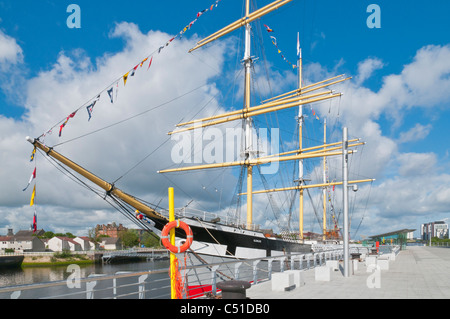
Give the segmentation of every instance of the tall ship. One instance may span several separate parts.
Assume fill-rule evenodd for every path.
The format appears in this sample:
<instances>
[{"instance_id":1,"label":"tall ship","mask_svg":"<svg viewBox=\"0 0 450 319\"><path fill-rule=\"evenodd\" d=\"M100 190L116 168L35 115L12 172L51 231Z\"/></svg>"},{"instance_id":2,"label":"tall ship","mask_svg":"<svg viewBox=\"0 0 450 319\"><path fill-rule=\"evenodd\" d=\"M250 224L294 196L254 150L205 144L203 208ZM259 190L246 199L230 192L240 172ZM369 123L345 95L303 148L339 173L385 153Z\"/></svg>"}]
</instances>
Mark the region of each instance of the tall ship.
<instances>
[{"instance_id":1,"label":"tall ship","mask_svg":"<svg viewBox=\"0 0 450 319\"><path fill-rule=\"evenodd\" d=\"M325 172L327 157L342 157L344 152L352 153L352 148L364 144L358 139L345 140L329 143L326 139L326 121L323 121L323 143L313 147L304 147L303 125L305 120L304 107L341 97L342 93L331 90L333 86L351 79L343 75L336 76L313 83L304 83L302 75L302 57L300 43L297 35L297 62L288 66L296 72L298 87L255 103L252 93L254 77L255 63L258 59L252 53L252 33L256 23L260 27L262 18L294 0L277 0L258 9L252 9L249 0L244 0L244 16L240 19L199 41L189 52L198 50L234 32L243 32L243 56L241 61L243 76L243 100L241 109L228 111L211 116L178 123L177 127L167 134L174 135L206 132L207 128L228 123L241 123L239 127L242 139L239 158L227 161L189 165L180 165L179 167L159 170L158 174L183 174L187 172L239 167L239 185L236 189L239 200L235 212L223 216L189 208L189 203L175 212L176 218L190 226L194 240L188 251L202 260L206 260L210 257L245 259L279 256L296 252L305 253L312 252L313 246L304 231L304 202L310 189L320 189L323 193L323 215L319 241L340 240L342 236L336 220L332 216L333 227L329 228L327 221L327 200L326 189L342 186L344 181L329 181L325 175L321 183L310 183L304 173L304 162L313 159L322 160ZM47 145L39 138L26 137L29 142L71 173L78 181L88 181L101 188L101 196L142 228L161 236L161 232L170 219L167 211L127 193L116 186L114 182L106 181ZM297 146L293 149L282 151L259 147L261 143L254 121L257 117L264 116L288 109L295 109L298 113L291 121L297 133L292 144ZM281 214L274 199L268 195L267 205L272 206L276 220L276 230L264 228L254 224L255 217L261 213L253 207L254 199L258 194L269 194L292 191L298 194L298 227L292 221L292 210L286 214ZM268 185L265 175L272 177L282 173L279 164L292 161L296 167L296 176L290 182L289 187L269 187L263 190L254 188L254 179L258 176L263 179L263 184ZM176 229L176 246L182 245L186 239L185 234L181 229ZM275 130L271 137L270 145L279 143ZM349 184L369 182L373 179L349 180ZM241 206L245 211L245 216L241 216L240 211ZM276 39L272 38L272 44L276 46ZM271 31L266 24L267 32ZM70 115L62 126L69 120Z\"/></svg>"}]
</instances>

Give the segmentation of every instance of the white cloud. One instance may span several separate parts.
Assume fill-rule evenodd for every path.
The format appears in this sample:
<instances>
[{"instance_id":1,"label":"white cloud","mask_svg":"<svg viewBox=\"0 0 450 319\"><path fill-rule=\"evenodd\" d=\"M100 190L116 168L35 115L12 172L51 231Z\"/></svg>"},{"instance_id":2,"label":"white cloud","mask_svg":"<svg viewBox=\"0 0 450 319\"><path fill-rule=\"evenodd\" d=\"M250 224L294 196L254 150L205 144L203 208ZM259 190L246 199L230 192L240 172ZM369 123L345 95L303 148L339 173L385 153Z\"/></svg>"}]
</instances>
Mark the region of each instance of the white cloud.
<instances>
[{"instance_id":1,"label":"white cloud","mask_svg":"<svg viewBox=\"0 0 450 319\"><path fill-rule=\"evenodd\" d=\"M418 123L413 127L400 133L398 140L386 135L390 128L380 125L380 119L390 119L393 128L401 128L405 113L420 109L433 107L436 112L447 107L450 97L450 45L440 46L429 45L418 50L412 61L404 66L400 74L388 74L383 77L381 88L376 92L364 86L375 70L381 69L385 64L377 58L370 58L361 62L358 67L358 73L353 81L341 83L336 90L344 92L344 96L339 100L315 105L314 109L319 111L320 118L338 116L342 126L348 126L351 137L359 137L368 143L353 156L359 158L355 167L357 173L352 177L377 178L372 186L360 184L360 189L372 188L364 219L362 234L370 235L403 228L418 228L416 224L419 219L449 212L447 195L450 188L450 178L439 169L440 160L435 153L416 151L407 153L401 152L400 144L426 139L432 129L432 125L423 125ZM306 67L306 74L310 82L340 74L338 72L329 72L317 63ZM330 160L330 166L336 169L336 175L340 176L340 158ZM352 231L356 228L360 217L356 216L355 220L352 224ZM337 139L341 138L341 125L335 133Z\"/></svg>"},{"instance_id":2,"label":"white cloud","mask_svg":"<svg viewBox=\"0 0 450 319\"><path fill-rule=\"evenodd\" d=\"M384 66L383 62L379 59L375 58L368 58L358 64L358 75L356 81L356 82L359 86L361 84L370 77L375 70L380 69Z\"/></svg>"},{"instance_id":3,"label":"white cloud","mask_svg":"<svg viewBox=\"0 0 450 319\"><path fill-rule=\"evenodd\" d=\"M398 171L400 176L419 176L427 174L428 175L433 171L437 162L436 155L433 153L403 153L398 155L397 160L400 166Z\"/></svg>"},{"instance_id":4,"label":"white cloud","mask_svg":"<svg viewBox=\"0 0 450 319\"><path fill-rule=\"evenodd\" d=\"M195 115L205 117L218 109L218 90L211 80L218 76L224 63L225 43L221 42L197 53L195 57L187 53L196 39L183 38L173 42L159 54L154 54L151 68L147 72L147 65L137 70L135 76L129 77L126 86L120 80L117 101L112 105L105 91L95 106L90 122L85 107L91 98L125 73L148 54L158 49L161 44L165 44L172 36L155 30L144 34L133 23L120 23L110 35L125 39L125 47L121 52L106 54L93 63L82 49L71 52L60 52L57 60L50 68L27 80L24 105L26 110L22 120L0 117L0 123L2 155L1 185L0 200L3 212L11 211L11 218L0 218L0 233L5 232L7 227L28 227L34 208L27 206L32 192L22 192L35 165L29 162L32 147L25 140L25 136L37 137L80 107L75 116L69 120L62 132L62 138L58 137L60 123L42 140L48 145L54 145L118 122L146 111L143 115L88 137L55 147L55 149L111 183L153 151L159 149L131 174L124 176L115 186L156 204L166 197L168 185L176 188L176 203L180 206L185 205L189 196L198 197L197 205L209 208L214 204L200 186L211 184L211 176L201 172L195 176L196 185L184 173L181 178L173 175L165 177L155 171L174 165L170 157L171 141L159 146L169 138L167 134L181 118L190 119ZM81 187L59 172L38 153L37 158L37 189L36 204L40 221L51 221L51 227L68 230L81 227L77 220L94 221L88 216L99 216L98 224L112 221L95 212L111 209L102 199ZM227 188L233 177L226 176L217 180L224 183L217 186ZM212 67L205 68L197 67L199 58ZM65 218L50 218L64 211Z\"/></svg>"},{"instance_id":5,"label":"white cloud","mask_svg":"<svg viewBox=\"0 0 450 319\"><path fill-rule=\"evenodd\" d=\"M431 124L426 125L422 125L418 123L416 123L416 125L409 130L405 132L401 132L399 137L397 141L399 143L405 143L409 142L422 140L426 138L430 132L432 128Z\"/></svg>"},{"instance_id":6,"label":"white cloud","mask_svg":"<svg viewBox=\"0 0 450 319\"><path fill-rule=\"evenodd\" d=\"M170 157L172 140L162 145L178 121L207 116L221 111L219 88L214 83L222 77L230 78L235 75L223 74L225 59L228 53L227 42L220 42L192 54L186 54L196 39L183 38L173 42L159 54L155 53L152 67L139 69L135 76L129 78L126 86L119 82L118 100L112 105L105 91L95 108L92 118L89 122L85 104L114 80L120 77L149 53L155 51L171 37L157 30L143 34L133 23L120 23L111 31L110 36L125 39L123 51L106 54L94 61L81 49L70 52L60 52L58 58L50 68L27 80L24 106L26 111L22 119L17 120L0 117L0 145L2 161L0 199L0 233L6 233L6 227L27 228L32 220L33 208L29 207L30 192L22 192L34 166L29 161L31 146L23 139L28 135L36 137L67 116L77 108L84 105L63 129L62 138L58 138L59 124L45 139L45 144L52 145L72 139L146 111L143 115L94 134L54 148L109 181L114 181L146 156L155 151L141 166L118 181L117 187L151 202L165 206L167 186L175 186L176 206L183 206L193 197L197 201L191 207L224 211L234 192L235 176L216 170L206 172L160 175L155 172L160 169L175 166ZM380 125L380 116L393 119L393 125L401 125L403 118L402 111L435 106L443 107L450 97L450 46L428 46L419 50L411 63L405 65L401 73L385 75L380 89L376 92L363 86L375 70L380 70L385 64L375 57L360 62L356 81L344 83L338 89L346 94L338 101L323 103L313 106L321 117L339 114L340 124L348 126L350 135L360 137L368 143L357 155L361 162L357 172L360 176L377 178L375 185L360 185L361 193L372 188L363 223L371 225L369 235L396 227L406 228L413 217L448 211L450 182L449 176L438 171L439 160L435 154L419 152L402 153L398 144L417 140L418 136L426 137L432 128L428 125L419 124L405 132L396 140L386 136L385 128ZM74 183L60 173L38 153L37 190L36 203L40 222L45 223L57 231L71 231L89 228L78 221L85 220L92 225L111 222L117 216L102 199ZM317 63L305 66L305 83L322 80L337 70L328 71ZM12 50L2 54L11 65L23 62L23 54L14 39L4 36ZM276 93L284 83L295 84L295 77L272 71L269 64L269 73L278 79L272 89ZM255 210L268 210L267 196L259 195L255 197ZM281 208L287 208L285 199L281 195L275 197ZM263 93L267 91L260 78L254 78ZM340 170L340 158L329 165ZM269 226L270 222L255 216L255 220Z\"/></svg>"},{"instance_id":7,"label":"white cloud","mask_svg":"<svg viewBox=\"0 0 450 319\"><path fill-rule=\"evenodd\" d=\"M4 72L9 69L11 65L14 65L23 62L23 52L21 48L17 43L17 41L0 30L0 71Z\"/></svg>"}]
</instances>

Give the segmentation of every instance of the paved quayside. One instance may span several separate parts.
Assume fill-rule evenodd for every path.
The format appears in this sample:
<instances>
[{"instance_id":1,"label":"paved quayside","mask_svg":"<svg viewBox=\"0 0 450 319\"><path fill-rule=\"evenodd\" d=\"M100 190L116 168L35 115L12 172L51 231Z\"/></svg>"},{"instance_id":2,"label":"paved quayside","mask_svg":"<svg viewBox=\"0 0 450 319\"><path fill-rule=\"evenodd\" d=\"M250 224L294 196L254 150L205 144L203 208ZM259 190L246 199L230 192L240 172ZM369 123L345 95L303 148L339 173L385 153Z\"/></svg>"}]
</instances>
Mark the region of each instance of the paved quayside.
<instances>
[{"instance_id":1,"label":"paved quayside","mask_svg":"<svg viewBox=\"0 0 450 319\"><path fill-rule=\"evenodd\" d=\"M394 299L398 298L409 299L450 298L450 248L446 248L415 246L409 246L404 250L400 251L394 260L389 261L388 270L380 270L375 273L375 267L369 265L369 270L374 270L368 273L365 262L359 262L357 268L351 276L346 279L342 274L342 270L331 271L330 281L316 281L315 269L302 271L305 285L286 291L272 291L272 281L265 281L253 286L247 290L247 297L254 299L332 299L336 298L343 299Z\"/></svg>"}]
</instances>

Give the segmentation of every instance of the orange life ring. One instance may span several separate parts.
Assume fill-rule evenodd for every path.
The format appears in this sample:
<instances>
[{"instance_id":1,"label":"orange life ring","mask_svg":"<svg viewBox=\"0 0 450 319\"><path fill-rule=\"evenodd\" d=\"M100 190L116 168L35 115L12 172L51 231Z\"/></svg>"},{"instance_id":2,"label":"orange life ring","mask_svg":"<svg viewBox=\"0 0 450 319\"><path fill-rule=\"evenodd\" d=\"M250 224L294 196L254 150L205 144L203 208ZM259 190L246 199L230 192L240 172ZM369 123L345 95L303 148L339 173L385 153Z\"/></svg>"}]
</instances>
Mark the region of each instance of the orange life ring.
<instances>
[{"instance_id":1,"label":"orange life ring","mask_svg":"<svg viewBox=\"0 0 450 319\"><path fill-rule=\"evenodd\" d=\"M185 222L178 220L167 223L164 227L162 231L161 236L162 243L164 247L173 253L181 253L186 251L191 245L193 241L193 234L191 228ZM170 238L169 233L172 228L179 228L183 229L186 234L186 240L184 244L180 247L175 246L170 243Z\"/></svg>"}]
</instances>

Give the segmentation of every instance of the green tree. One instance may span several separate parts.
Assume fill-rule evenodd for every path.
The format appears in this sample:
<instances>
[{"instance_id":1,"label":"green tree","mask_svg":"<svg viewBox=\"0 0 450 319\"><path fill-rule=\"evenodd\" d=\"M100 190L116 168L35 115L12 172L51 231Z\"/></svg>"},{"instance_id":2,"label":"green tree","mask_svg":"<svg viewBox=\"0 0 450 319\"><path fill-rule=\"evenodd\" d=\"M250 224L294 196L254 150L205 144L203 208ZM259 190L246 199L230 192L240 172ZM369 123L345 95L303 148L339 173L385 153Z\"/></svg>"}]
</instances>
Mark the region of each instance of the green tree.
<instances>
[{"instance_id":1,"label":"green tree","mask_svg":"<svg viewBox=\"0 0 450 319\"><path fill-rule=\"evenodd\" d=\"M137 233L135 231L131 230L128 230L122 234L121 239L124 246L125 247L131 247L135 246L139 244L139 237Z\"/></svg>"},{"instance_id":2,"label":"green tree","mask_svg":"<svg viewBox=\"0 0 450 319\"><path fill-rule=\"evenodd\" d=\"M54 237L56 235L51 231L47 231L45 232L43 237L46 238L50 239Z\"/></svg>"},{"instance_id":3,"label":"green tree","mask_svg":"<svg viewBox=\"0 0 450 319\"><path fill-rule=\"evenodd\" d=\"M142 235L141 240L141 244L142 244L146 247L152 247L157 248L161 247L161 245L160 238L158 237L153 233L146 232Z\"/></svg>"}]
</instances>

